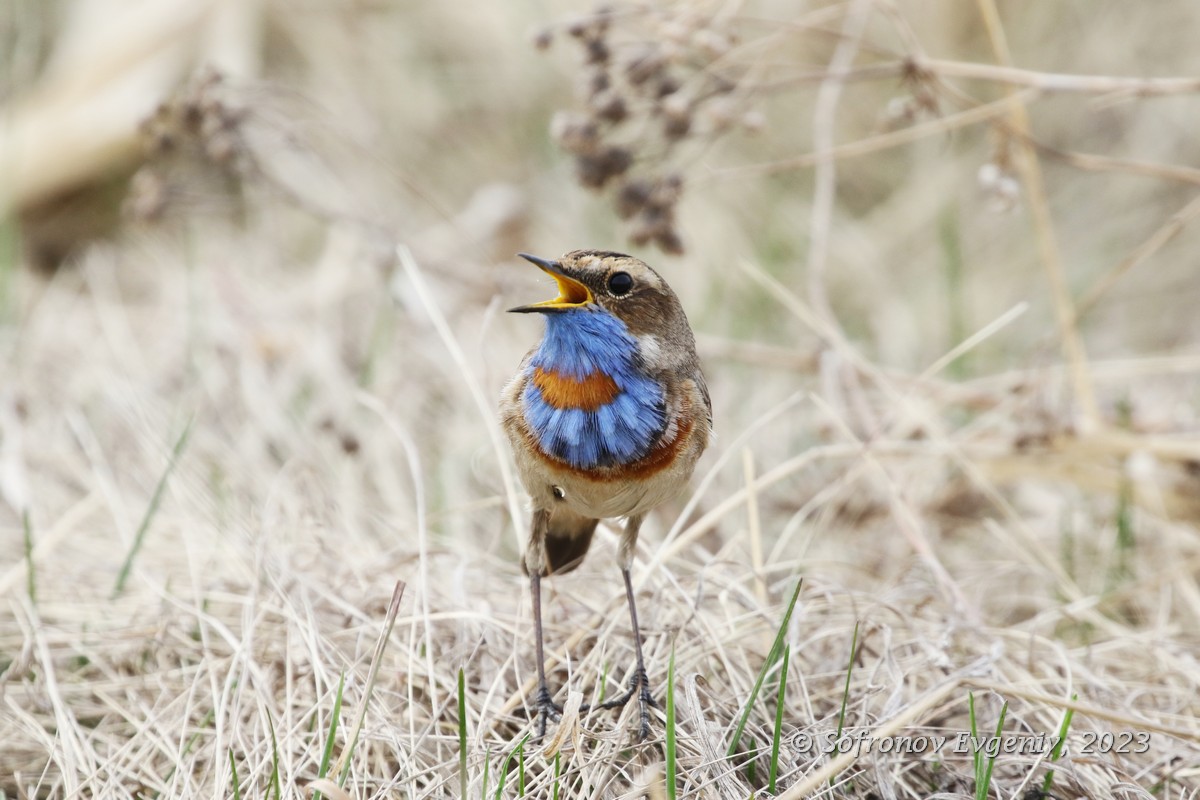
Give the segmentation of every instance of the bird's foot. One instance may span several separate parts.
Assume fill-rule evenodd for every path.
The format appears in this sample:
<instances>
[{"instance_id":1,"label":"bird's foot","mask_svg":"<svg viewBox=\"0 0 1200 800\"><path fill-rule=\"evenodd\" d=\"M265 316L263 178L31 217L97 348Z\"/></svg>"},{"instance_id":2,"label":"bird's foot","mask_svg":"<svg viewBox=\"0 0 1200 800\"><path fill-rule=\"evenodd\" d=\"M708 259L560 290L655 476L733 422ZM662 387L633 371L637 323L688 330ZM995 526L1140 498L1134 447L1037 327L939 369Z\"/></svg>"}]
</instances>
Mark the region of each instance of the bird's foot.
<instances>
[{"instance_id":1,"label":"bird's foot","mask_svg":"<svg viewBox=\"0 0 1200 800\"><path fill-rule=\"evenodd\" d=\"M598 708L607 709L622 708L636 695L638 699L639 709L639 742L646 740L650 733L650 707L659 708L658 704L653 697L650 691L648 677L644 669L639 667L634 672L628 690L617 697L599 704ZM587 710L586 706L580 710Z\"/></svg>"},{"instance_id":2,"label":"bird's foot","mask_svg":"<svg viewBox=\"0 0 1200 800\"><path fill-rule=\"evenodd\" d=\"M556 721L561 720L562 708L558 704L554 703L547 687L542 684L537 693L538 729L537 738L538 742L544 738L549 719Z\"/></svg>"}]
</instances>

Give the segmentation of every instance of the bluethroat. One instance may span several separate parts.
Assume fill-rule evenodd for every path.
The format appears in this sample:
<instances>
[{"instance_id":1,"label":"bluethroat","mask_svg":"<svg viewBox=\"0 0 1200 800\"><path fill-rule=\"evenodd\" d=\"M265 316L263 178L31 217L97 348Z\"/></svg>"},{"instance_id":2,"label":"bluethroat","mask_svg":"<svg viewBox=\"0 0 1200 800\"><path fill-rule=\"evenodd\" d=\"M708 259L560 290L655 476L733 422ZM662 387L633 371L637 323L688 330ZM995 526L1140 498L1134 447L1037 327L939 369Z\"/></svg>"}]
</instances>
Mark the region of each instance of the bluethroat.
<instances>
[{"instance_id":1,"label":"bluethroat","mask_svg":"<svg viewBox=\"0 0 1200 800\"><path fill-rule=\"evenodd\" d=\"M546 323L543 338L526 356L501 396L500 418L511 443L520 477L532 500L532 519L523 563L530 579L537 649L539 737L544 735L547 719L560 713L548 690L545 677L540 592L541 577L573 570L584 558L600 518L626 517L618 552L635 644L636 664L628 690L601 707L620 708L636 695L639 703L641 740L649 734L649 706L654 705L645 668L630 570L640 525L649 511L677 494L689 479L711 433L711 403L696 351L692 332L677 296L655 271L635 257L608 251L576 250L554 260L519 254L553 277L559 290L555 299L514 308L513 312L543 314Z\"/></svg>"}]
</instances>

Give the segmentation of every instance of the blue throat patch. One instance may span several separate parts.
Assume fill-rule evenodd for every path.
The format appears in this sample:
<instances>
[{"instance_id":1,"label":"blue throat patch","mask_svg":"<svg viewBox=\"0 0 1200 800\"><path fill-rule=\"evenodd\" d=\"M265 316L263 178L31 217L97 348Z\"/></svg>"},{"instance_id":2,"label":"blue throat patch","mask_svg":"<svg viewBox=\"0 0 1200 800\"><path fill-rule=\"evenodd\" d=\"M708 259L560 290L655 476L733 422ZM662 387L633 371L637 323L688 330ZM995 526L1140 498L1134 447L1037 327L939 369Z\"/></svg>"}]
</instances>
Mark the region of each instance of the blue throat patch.
<instances>
[{"instance_id":1,"label":"blue throat patch","mask_svg":"<svg viewBox=\"0 0 1200 800\"><path fill-rule=\"evenodd\" d=\"M538 367L578 381L598 372L609 376L620 390L612 401L593 410L577 408L556 408L548 404L532 379L527 383L522 398L525 416L542 450L576 468L585 469L626 464L645 456L666 426L664 387L641 371L636 340L617 317L597 305L545 315L547 331L528 365L530 376Z\"/></svg>"}]
</instances>

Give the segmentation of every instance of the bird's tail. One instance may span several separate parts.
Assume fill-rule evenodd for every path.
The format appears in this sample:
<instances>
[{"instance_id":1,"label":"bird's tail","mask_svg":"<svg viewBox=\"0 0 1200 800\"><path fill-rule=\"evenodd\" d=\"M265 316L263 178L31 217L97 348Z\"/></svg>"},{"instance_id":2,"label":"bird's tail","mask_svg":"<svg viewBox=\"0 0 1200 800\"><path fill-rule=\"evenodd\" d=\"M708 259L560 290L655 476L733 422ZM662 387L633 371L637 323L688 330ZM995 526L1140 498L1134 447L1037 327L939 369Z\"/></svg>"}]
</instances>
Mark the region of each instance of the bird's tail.
<instances>
[{"instance_id":1,"label":"bird's tail","mask_svg":"<svg viewBox=\"0 0 1200 800\"><path fill-rule=\"evenodd\" d=\"M560 574L569 572L579 566L588 551L599 520L581 516L564 507L560 507L553 510L549 523L545 543L545 548L547 567L546 574Z\"/></svg>"}]
</instances>

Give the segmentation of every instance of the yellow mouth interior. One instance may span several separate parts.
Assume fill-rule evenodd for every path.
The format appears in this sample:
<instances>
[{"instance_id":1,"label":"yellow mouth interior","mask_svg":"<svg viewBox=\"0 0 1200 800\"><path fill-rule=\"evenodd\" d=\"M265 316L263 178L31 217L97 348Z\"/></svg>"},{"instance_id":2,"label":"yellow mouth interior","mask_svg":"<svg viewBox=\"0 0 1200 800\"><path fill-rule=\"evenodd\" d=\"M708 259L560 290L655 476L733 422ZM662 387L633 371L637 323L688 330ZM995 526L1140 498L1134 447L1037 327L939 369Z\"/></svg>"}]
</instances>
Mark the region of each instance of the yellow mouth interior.
<instances>
[{"instance_id":1,"label":"yellow mouth interior","mask_svg":"<svg viewBox=\"0 0 1200 800\"><path fill-rule=\"evenodd\" d=\"M532 305L539 308L569 308L581 306L593 301L593 296L587 286L564 275L558 274L545 270L556 280L559 296L552 300L540 302Z\"/></svg>"}]
</instances>

